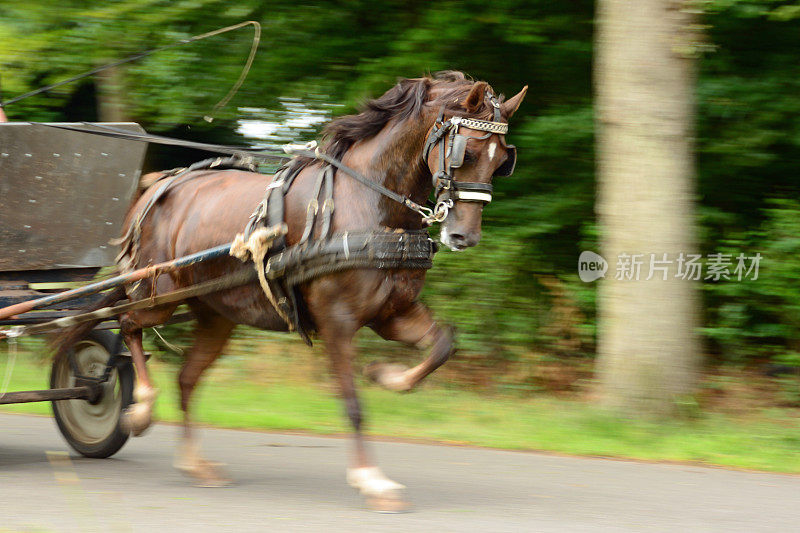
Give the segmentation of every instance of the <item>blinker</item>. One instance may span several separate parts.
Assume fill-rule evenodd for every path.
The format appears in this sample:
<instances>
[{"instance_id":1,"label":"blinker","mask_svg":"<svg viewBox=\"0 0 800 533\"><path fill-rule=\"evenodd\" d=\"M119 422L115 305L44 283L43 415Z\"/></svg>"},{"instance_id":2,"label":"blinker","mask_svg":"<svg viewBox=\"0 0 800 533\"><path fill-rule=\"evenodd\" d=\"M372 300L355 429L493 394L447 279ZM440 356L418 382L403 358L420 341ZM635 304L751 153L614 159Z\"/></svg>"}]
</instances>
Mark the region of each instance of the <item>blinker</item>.
<instances>
[{"instance_id":1,"label":"blinker","mask_svg":"<svg viewBox=\"0 0 800 533\"><path fill-rule=\"evenodd\" d=\"M449 158L449 166L452 168L460 168L463 164L467 142L471 137L459 134L455 134L453 139L452 146L449 147L449 151L447 155ZM500 177L512 176L516 162L516 147L513 145L505 145L507 156L506 161L495 171L494 175Z\"/></svg>"},{"instance_id":2,"label":"blinker","mask_svg":"<svg viewBox=\"0 0 800 533\"><path fill-rule=\"evenodd\" d=\"M449 154L449 164L451 168L460 168L463 164L465 153L468 137L457 133L454 137L451 149Z\"/></svg>"},{"instance_id":3,"label":"blinker","mask_svg":"<svg viewBox=\"0 0 800 533\"><path fill-rule=\"evenodd\" d=\"M505 148L506 148L507 158L505 162L496 170L494 174L495 176L504 177L511 176L514 170L516 162L516 147L513 145L506 145Z\"/></svg>"}]
</instances>

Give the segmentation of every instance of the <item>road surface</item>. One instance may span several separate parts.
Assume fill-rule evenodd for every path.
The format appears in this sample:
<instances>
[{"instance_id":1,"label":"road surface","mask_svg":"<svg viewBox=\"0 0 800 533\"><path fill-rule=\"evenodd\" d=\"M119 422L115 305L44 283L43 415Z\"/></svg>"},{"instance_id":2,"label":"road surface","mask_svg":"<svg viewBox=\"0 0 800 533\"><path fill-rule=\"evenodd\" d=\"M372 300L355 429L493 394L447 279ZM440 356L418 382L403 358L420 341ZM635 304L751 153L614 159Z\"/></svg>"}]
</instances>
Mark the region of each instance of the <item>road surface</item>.
<instances>
[{"instance_id":1,"label":"road surface","mask_svg":"<svg viewBox=\"0 0 800 533\"><path fill-rule=\"evenodd\" d=\"M415 507L412 513L386 516L365 510L359 496L344 483L347 443L344 439L212 429L201 430L207 457L227 463L227 472L237 481L231 488L199 489L170 466L179 428L160 424L143 437L130 440L114 458L97 461L64 454L68 449L50 418L0 414L0 531L124 531L128 532L287 531L521 532L716 531L800 531L800 477L676 465L668 465L443 446L385 442L373 445L384 470L390 477L407 485Z\"/></svg>"}]
</instances>

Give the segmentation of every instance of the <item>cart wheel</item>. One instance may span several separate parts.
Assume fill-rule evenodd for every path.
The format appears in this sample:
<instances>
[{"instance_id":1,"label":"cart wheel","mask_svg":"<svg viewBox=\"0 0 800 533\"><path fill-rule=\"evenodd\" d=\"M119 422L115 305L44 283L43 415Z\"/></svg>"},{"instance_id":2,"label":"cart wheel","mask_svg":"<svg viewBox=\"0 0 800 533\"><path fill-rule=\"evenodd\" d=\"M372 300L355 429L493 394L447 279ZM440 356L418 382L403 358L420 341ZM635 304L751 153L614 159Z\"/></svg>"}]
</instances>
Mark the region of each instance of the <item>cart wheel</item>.
<instances>
[{"instance_id":1,"label":"cart wheel","mask_svg":"<svg viewBox=\"0 0 800 533\"><path fill-rule=\"evenodd\" d=\"M53 410L58 427L65 439L72 448L86 457L99 458L106 458L117 452L127 440L129 435L121 426L120 417L123 410L132 403L134 372L130 361L124 358L113 370L109 379L103 386L103 393L101 399L93 404L86 400L78 399L52 401ZM117 348L117 337L113 332L96 330L89 333L86 338L77 343L67 356L57 358L52 365L50 388L66 388L75 386L75 379L68 358L72 357L80 373L86 376L101 377L111 353Z\"/></svg>"}]
</instances>

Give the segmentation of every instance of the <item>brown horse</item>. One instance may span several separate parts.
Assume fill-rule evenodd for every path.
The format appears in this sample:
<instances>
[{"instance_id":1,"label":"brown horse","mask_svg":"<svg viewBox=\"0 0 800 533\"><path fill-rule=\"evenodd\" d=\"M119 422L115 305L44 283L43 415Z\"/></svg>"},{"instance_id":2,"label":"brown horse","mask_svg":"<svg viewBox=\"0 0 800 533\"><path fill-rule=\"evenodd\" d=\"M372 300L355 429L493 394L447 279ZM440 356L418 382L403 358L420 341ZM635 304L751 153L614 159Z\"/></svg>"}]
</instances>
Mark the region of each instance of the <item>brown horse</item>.
<instances>
[{"instance_id":1,"label":"brown horse","mask_svg":"<svg viewBox=\"0 0 800 533\"><path fill-rule=\"evenodd\" d=\"M431 351L426 361L410 369L397 365L370 365L368 374L374 381L394 391L408 391L447 360L454 350L452 331L435 323L428 308L417 299L424 283L424 270L356 269L321 277L300 286L305 308L330 357L331 366L354 431L355 453L346 477L377 509L394 510L404 508L403 486L385 477L369 456L361 433L362 417L353 378L354 334L367 325L384 338ZM508 101L495 98L487 82L474 82L457 72L445 72L432 77L402 80L381 97L368 102L361 113L335 120L326 128L324 152L392 190L423 204L432 191L432 179L442 158L437 144L423 156L426 141L441 115L506 122L522 103L527 87ZM230 170L196 172L175 183L142 222L139 251L126 269L166 261L232 241L244 227L271 178L258 173ZM189 401L201 375L219 356L237 323L270 330L288 329L257 283L187 300L196 320L194 343L178 376L184 419L183 441L175 465L205 485L220 485L226 481L215 466L201 457L193 435ZM424 225L419 214L381 195L339 171L334 180L333 232L384 228L420 229ZM156 392L147 370L142 345L142 329L165 323L176 308L172 305L124 314L120 320L122 335L132 355L139 379L133 405L127 414L132 433L139 434L148 427ZM486 185L511 154L501 134L462 130L469 137L462 165L453 169L453 179ZM199 264L128 288L127 297L135 301L253 266L230 257ZM297 157L292 164L303 168L285 198L286 241L289 246L301 239L319 160ZM483 203L455 201L442 225L442 242L454 250L476 245L480 241ZM158 187L149 187L132 207L125 222L128 227ZM62 348L82 333L76 327L62 336ZM110 297L111 301L127 296L120 291Z\"/></svg>"}]
</instances>

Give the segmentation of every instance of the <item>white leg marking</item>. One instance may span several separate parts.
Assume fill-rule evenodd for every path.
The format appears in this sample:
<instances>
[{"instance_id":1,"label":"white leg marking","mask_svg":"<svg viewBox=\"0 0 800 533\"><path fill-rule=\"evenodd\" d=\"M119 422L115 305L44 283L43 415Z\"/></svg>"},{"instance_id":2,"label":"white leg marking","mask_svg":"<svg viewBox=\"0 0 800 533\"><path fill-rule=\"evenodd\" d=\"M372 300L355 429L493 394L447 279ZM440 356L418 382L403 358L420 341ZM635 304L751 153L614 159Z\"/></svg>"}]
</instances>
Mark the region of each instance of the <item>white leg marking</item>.
<instances>
[{"instance_id":1,"label":"white leg marking","mask_svg":"<svg viewBox=\"0 0 800 533\"><path fill-rule=\"evenodd\" d=\"M193 477L198 481L198 485L204 487L218 487L227 486L230 482L220 469L221 464L208 461L201 456L200 451L199 441L192 437L184 437L178 448L174 463L175 468Z\"/></svg>"},{"instance_id":2,"label":"white leg marking","mask_svg":"<svg viewBox=\"0 0 800 533\"><path fill-rule=\"evenodd\" d=\"M158 390L138 384L134 392L134 402L126 410L123 416L123 423L134 436L139 436L152 424L152 412L154 404L158 395Z\"/></svg>"},{"instance_id":3,"label":"white leg marking","mask_svg":"<svg viewBox=\"0 0 800 533\"><path fill-rule=\"evenodd\" d=\"M357 488L364 496L384 497L405 489L405 486L394 481L386 477L378 467L362 467L360 468L349 468L347 471L347 481L352 487Z\"/></svg>"},{"instance_id":4,"label":"white leg marking","mask_svg":"<svg viewBox=\"0 0 800 533\"><path fill-rule=\"evenodd\" d=\"M398 392L411 390L412 382L409 376L410 371L405 365L397 364L380 364L377 373L374 378L380 385L387 389Z\"/></svg>"},{"instance_id":5,"label":"white leg marking","mask_svg":"<svg viewBox=\"0 0 800 533\"><path fill-rule=\"evenodd\" d=\"M489 146L488 151L488 156L491 161L494 157L497 147L497 141L493 140Z\"/></svg>"}]
</instances>

